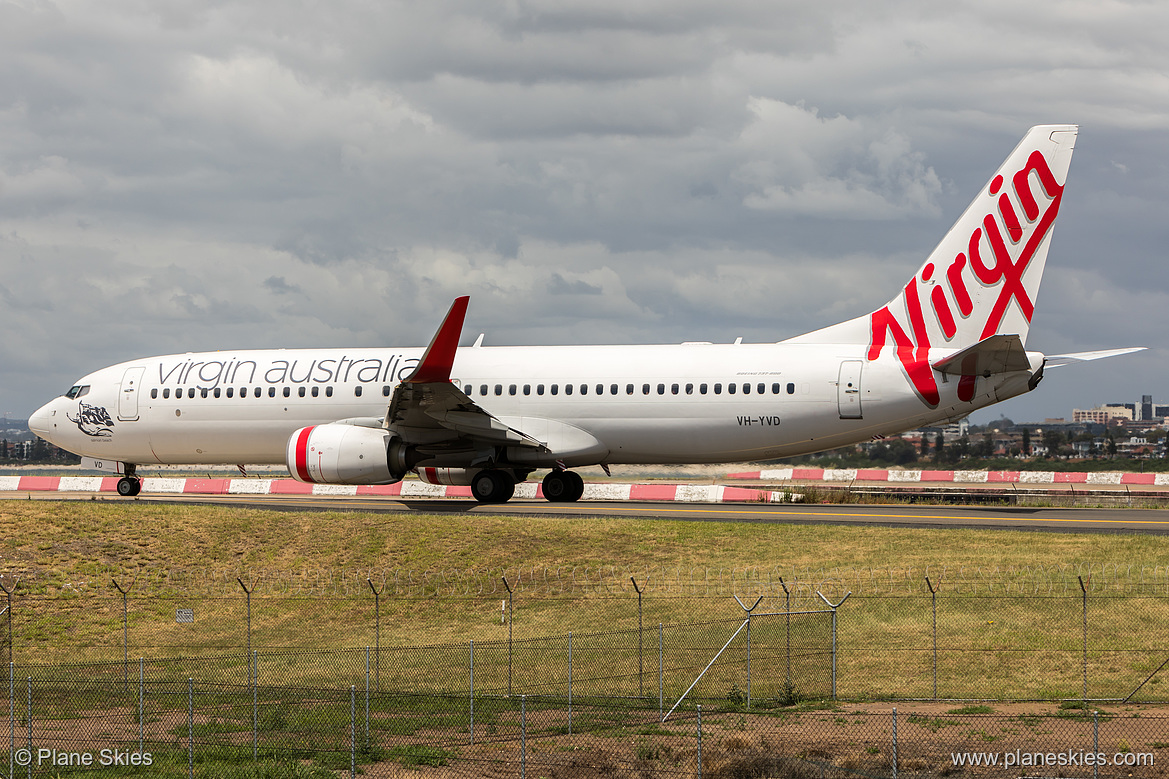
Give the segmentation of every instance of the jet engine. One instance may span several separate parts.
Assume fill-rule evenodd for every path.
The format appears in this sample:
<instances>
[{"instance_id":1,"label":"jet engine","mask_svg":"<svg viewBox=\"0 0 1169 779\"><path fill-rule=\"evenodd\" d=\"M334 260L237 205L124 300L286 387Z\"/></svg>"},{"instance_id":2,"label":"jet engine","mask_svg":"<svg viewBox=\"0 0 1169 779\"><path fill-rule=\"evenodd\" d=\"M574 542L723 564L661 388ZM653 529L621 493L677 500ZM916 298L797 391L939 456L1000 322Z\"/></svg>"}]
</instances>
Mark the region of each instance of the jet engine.
<instances>
[{"instance_id":1,"label":"jet engine","mask_svg":"<svg viewBox=\"0 0 1169 779\"><path fill-rule=\"evenodd\" d=\"M332 423L302 428L292 434L287 444L286 461L289 471L299 482L314 483L360 485L377 485L392 484L400 481L409 469L407 447L392 433L384 429L349 424Z\"/></svg>"}]
</instances>

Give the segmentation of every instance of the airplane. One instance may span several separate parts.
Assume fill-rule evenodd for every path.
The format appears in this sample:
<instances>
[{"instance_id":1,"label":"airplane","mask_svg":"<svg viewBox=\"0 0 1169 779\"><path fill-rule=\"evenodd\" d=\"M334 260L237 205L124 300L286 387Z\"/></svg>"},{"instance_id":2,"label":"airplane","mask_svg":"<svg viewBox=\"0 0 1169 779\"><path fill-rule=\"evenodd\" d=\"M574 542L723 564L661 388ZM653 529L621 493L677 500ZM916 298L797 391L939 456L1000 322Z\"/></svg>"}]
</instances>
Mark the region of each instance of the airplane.
<instances>
[{"instance_id":1,"label":"airplane","mask_svg":"<svg viewBox=\"0 0 1169 779\"><path fill-rule=\"evenodd\" d=\"M573 468L627 464L710 464L773 460L867 441L946 421L1035 389L1047 368L1138 351L1130 348L1047 357L1024 348L1078 130L1076 124L1033 126L913 276L889 303L863 316L775 343L536 346L459 346L469 297L457 297L428 347L217 351L136 359L92 372L30 416L29 427L39 437L85 458L82 463L118 472L118 494L133 497L143 488L137 466L199 464L284 464L296 480L316 484L373 485L395 483L412 473L430 484L468 485L479 503L505 503L532 473L546 469L541 492L549 502L571 502L583 496L584 480Z\"/></svg>"}]
</instances>

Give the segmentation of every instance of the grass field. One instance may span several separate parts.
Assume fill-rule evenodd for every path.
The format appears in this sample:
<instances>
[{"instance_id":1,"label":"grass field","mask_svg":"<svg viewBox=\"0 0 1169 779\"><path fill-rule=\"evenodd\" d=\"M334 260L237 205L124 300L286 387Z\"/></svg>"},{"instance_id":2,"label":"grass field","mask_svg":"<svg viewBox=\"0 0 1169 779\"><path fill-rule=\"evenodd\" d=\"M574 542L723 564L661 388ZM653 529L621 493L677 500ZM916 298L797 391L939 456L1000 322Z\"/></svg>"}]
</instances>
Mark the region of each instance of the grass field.
<instances>
[{"instance_id":1,"label":"grass field","mask_svg":"<svg viewBox=\"0 0 1169 779\"><path fill-rule=\"evenodd\" d=\"M837 601L852 589L856 595L840 610L840 695L853 698L928 697L932 692L932 611L922 572L930 570L939 589L939 694L945 697L1059 698L1079 695L1082 688L1082 616L1076 570L1110 571L1114 581L1125 579L1122 571L1147 569L1165 578L1164 541L1152 536L862 527L756 525L593 518L529 518L278 512L224 508L93 502L1 501L0 506L0 572L9 586L19 578L13 628L16 660L37 662L122 657L122 601L111 580L126 586L140 575L128 601L128 654L148 657L237 652L245 646L245 599L234 578L260 582L252 599L252 647L263 649L358 649L376 643L374 603L361 571L505 571L575 569L729 571L763 567L792 583L795 609L824 608L816 589ZM456 597L384 597L380 604L380 642L383 647L480 643L519 639L637 629L637 598L627 580L572 595L551 595L531 585L517 593L513 625L501 620L501 587ZM1122 594L1095 590L1089 603L1090 694L1105 698L1129 691L1163 661L1160 648L1169 643L1169 601L1164 588L1139 588ZM644 626L742 618L743 611L724 589L685 592L642 581L649 588L642 616ZM305 593L265 591L263 571L352 572L351 580ZM762 610L782 610L784 602L776 580L738 582L740 597L767 594ZM270 655L262 671L323 684L301 661ZM397 663L403 678L425 682L425 659L416 656ZM165 571L200 572L190 590L163 586ZM174 622L179 607L196 609L195 626ZM444 666L459 666L462 650L441 650L453 656ZM1163 698L1155 678L1144 694ZM865 569L891 575L862 578ZM807 572L850 571L850 576Z\"/></svg>"}]
</instances>

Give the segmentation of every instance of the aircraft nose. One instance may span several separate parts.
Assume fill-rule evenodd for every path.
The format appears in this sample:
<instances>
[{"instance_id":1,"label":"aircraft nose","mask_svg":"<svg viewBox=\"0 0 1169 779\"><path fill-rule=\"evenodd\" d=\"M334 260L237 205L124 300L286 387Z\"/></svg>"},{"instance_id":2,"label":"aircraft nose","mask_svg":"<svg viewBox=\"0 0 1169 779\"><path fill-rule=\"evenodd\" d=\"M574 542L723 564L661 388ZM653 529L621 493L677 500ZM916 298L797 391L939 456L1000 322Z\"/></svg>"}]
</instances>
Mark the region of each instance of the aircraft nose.
<instances>
[{"instance_id":1,"label":"aircraft nose","mask_svg":"<svg viewBox=\"0 0 1169 779\"><path fill-rule=\"evenodd\" d=\"M51 402L41 407L30 416L28 423L29 430L46 441L51 441L51 437L54 425L55 414L54 403Z\"/></svg>"}]
</instances>

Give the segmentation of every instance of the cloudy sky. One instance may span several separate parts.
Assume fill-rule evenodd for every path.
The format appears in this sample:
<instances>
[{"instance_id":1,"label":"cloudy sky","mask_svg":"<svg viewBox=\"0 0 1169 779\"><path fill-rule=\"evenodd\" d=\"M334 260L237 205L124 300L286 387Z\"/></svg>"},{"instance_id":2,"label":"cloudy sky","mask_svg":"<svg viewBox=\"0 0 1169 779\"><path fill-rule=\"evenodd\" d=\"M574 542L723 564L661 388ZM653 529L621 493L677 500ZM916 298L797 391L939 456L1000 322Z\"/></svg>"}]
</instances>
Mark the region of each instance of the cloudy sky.
<instances>
[{"instance_id":1,"label":"cloudy sky","mask_svg":"<svg viewBox=\"0 0 1169 779\"><path fill-rule=\"evenodd\" d=\"M1139 344L1154 348L1141 354L1051 373L1037 392L975 416L1032 420L1148 393L1169 404L1169 265L1163 260L1169 231L1169 4L1149 1L797 2L738 0L477 0L284 2L191 0L0 0L0 413L22 418L89 370L142 355L239 347L422 345L455 295L471 294L467 338L486 331L488 344L775 341L867 312L892 298L1030 125L1078 122L1081 130L1028 345L1049 354Z\"/></svg>"}]
</instances>

